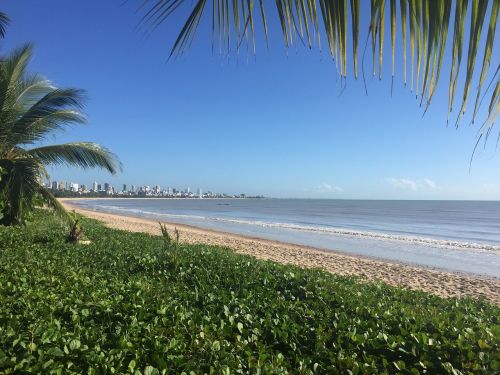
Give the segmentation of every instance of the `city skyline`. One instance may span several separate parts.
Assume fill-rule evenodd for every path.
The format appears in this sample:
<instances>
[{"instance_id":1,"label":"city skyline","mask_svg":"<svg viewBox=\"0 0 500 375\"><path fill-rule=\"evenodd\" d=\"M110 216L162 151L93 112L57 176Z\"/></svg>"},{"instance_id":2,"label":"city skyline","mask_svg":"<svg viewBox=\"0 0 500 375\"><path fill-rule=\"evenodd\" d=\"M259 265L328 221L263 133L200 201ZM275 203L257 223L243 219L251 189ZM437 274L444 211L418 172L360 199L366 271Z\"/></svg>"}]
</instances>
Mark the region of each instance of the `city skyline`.
<instances>
[{"instance_id":1,"label":"city skyline","mask_svg":"<svg viewBox=\"0 0 500 375\"><path fill-rule=\"evenodd\" d=\"M88 194L97 193L106 196L154 196L169 197L192 198L223 198L227 197L236 198L244 198L248 195L244 193L234 194L230 194L222 192L216 192L209 190L205 191L199 187L193 192L189 186L183 189L171 186L164 186L162 190L162 185L134 185L122 184L121 190L108 182L100 183L97 181L93 181L92 184L87 184L78 182L59 180L48 180L43 184L53 191L75 193L84 195Z\"/></svg>"}]
</instances>

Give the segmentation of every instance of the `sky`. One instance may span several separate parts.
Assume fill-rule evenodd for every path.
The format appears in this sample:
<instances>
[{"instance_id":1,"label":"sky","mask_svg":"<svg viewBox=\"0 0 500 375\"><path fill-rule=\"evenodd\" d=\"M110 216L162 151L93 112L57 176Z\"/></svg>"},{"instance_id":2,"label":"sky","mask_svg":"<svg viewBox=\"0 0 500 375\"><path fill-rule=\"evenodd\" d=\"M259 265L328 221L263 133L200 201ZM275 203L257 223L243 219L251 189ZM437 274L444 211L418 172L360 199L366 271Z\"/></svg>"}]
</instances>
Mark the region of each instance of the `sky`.
<instances>
[{"instance_id":1,"label":"sky","mask_svg":"<svg viewBox=\"0 0 500 375\"><path fill-rule=\"evenodd\" d=\"M339 78L334 63L326 51L310 50L301 46L285 50L277 23L271 23L268 50L263 39L257 38L257 54L220 54L211 50L210 15L203 20L193 45L184 56L168 60L170 49L187 14L184 8L169 21L147 35L138 27L142 14L137 11L140 0L77 1L73 0L5 0L1 8L11 19L6 38L0 42L0 53L6 53L27 42L34 42L35 52L29 71L41 73L59 87L85 88L88 100L85 109L89 124L69 127L66 132L55 134L50 142L90 141L100 143L113 151L123 163L123 171L114 177L103 171L59 167L50 169L51 179L88 184L108 182L117 187L127 184L197 189L287 198L382 199L500 199L500 151L495 150L495 140L477 150L469 172L469 162L476 140L479 124L469 126L468 116L458 130L445 124L448 95L446 65L432 105L424 116L413 93L402 82L402 60L397 51L396 77L391 97L390 46L387 39L383 81L367 76L367 96L362 79L354 80L351 69L345 85ZM493 66L499 62L498 43L493 53ZM367 53L364 66L371 72L371 55ZM362 25L366 25L367 9L362 14ZM366 38L367 29L361 29L360 40Z\"/></svg>"}]
</instances>

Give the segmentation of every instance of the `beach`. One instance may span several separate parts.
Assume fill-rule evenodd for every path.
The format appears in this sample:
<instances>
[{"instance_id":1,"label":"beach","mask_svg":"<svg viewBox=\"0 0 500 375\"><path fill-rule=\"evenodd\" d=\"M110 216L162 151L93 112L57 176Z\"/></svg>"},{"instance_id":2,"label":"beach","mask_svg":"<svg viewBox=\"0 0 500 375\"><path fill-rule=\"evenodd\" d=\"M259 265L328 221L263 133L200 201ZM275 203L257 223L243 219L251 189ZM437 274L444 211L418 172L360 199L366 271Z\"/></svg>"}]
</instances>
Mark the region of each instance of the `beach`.
<instances>
[{"instance_id":1,"label":"beach","mask_svg":"<svg viewBox=\"0 0 500 375\"><path fill-rule=\"evenodd\" d=\"M339 251L327 251L310 247L297 245L217 231L199 228L187 225L166 222L167 228L171 230L175 228L179 229L181 242L192 243L200 243L228 247L239 253L253 256L260 259L268 260L284 264L292 264L300 267L313 268L319 268L336 274L348 276L355 276L367 281L381 281L390 285L428 292L443 297L483 297L490 302L500 306L500 280L492 277L487 277L463 273L456 273L375 259L343 253ZM148 233L154 235L160 235L161 231L157 221L153 220L87 210L71 204L72 199L60 199L61 203L69 210L74 210L81 215L101 221L108 227L127 231Z\"/></svg>"}]
</instances>

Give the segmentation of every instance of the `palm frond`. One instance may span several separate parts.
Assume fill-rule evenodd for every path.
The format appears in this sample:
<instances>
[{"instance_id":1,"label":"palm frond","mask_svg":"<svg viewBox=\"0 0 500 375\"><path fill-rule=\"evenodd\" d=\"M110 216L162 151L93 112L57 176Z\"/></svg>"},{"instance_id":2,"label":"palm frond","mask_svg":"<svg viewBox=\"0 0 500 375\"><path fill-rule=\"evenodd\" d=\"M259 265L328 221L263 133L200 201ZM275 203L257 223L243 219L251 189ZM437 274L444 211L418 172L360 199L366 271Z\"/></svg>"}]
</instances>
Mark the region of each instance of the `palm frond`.
<instances>
[{"instance_id":1,"label":"palm frond","mask_svg":"<svg viewBox=\"0 0 500 375\"><path fill-rule=\"evenodd\" d=\"M75 123L86 123L86 118L79 110L83 105L83 91L78 89L53 89L32 105L28 106L27 110L9 126L4 126L0 134L0 139L5 136L6 140L5 143L11 146L19 144L29 144L43 140L53 131L62 129L65 125ZM21 102L21 108L26 107L26 103L29 99L23 98ZM7 134L1 134L4 129Z\"/></svg>"},{"instance_id":2,"label":"palm frond","mask_svg":"<svg viewBox=\"0 0 500 375\"><path fill-rule=\"evenodd\" d=\"M77 166L85 169L98 167L103 168L114 174L122 168L116 156L107 149L97 144L88 142L79 142L77 143L68 143L57 145L46 146L40 147L27 151L28 155L39 160L44 164L48 164L72 166Z\"/></svg>"},{"instance_id":3,"label":"palm frond","mask_svg":"<svg viewBox=\"0 0 500 375\"><path fill-rule=\"evenodd\" d=\"M32 55L32 46L28 44L13 52L3 60L0 66L0 149L9 149L20 144L29 144L44 140L49 133L62 128L66 125L72 123L85 123L85 117L80 111L83 106L84 91L76 89L56 89L50 82L39 75L27 74L27 66Z\"/></svg>"},{"instance_id":4,"label":"palm frond","mask_svg":"<svg viewBox=\"0 0 500 375\"><path fill-rule=\"evenodd\" d=\"M24 111L28 110L31 106L35 105L38 101L48 93L55 89L51 82L38 74L26 74L23 80L18 82L15 98L16 100L16 106L19 106L20 111Z\"/></svg>"},{"instance_id":5,"label":"palm frond","mask_svg":"<svg viewBox=\"0 0 500 375\"><path fill-rule=\"evenodd\" d=\"M0 167L6 171L5 175L2 178L2 188L0 191L0 196L5 204L3 214L2 222L6 224L23 224L24 213L33 209L34 199L39 189L39 180L41 172L43 168L37 160L32 158L18 158L13 160L0 159Z\"/></svg>"},{"instance_id":6,"label":"palm frond","mask_svg":"<svg viewBox=\"0 0 500 375\"><path fill-rule=\"evenodd\" d=\"M6 13L0 12L0 38L4 38L5 37L6 29L10 22L10 18L5 14Z\"/></svg>"},{"instance_id":7,"label":"palm frond","mask_svg":"<svg viewBox=\"0 0 500 375\"><path fill-rule=\"evenodd\" d=\"M385 0L372 0L368 3L355 0L275 0L275 13L265 10L261 0L259 9L263 34L267 40L272 17L281 30L285 47L289 47L301 41L309 47L320 46L322 37L327 41L329 51L336 64L339 74L346 77L347 53L347 30L349 19L352 24L352 38L354 69L354 76L357 77L358 52L361 10L370 8L368 29L371 37L373 75L376 74L378 62L378 74L381 78L385 35L386 12L390 12L389 23L390 27L391 63L394 67L397 28L399 22L402 30L403 83L406 83L406 50L408 41L410 46L411 87L427 110L436 91L442 68L448 39L452 40L452 53L449 76L448 113L452 113L454 100L457 95L457 83L463 79L464 85L459 93L461 97L457 119L457 126L466 110L470 89L475 86L477 92L472 118L477 116L482 86L491 73L490 66L500 0L471 0L470 29L468 37L464 37L469 0L456 0L453 12L451 0L390 0L389 6L385 6ZM143 17L143 23L155 28L168 19L179 14L184 5L192 8L171 49L171 55L181 54L190 46L203 14L210 13L212 20L212 44L218 43L220 50L225 53L237 51L242 43L251 44L252 50L256 50L255 32L254 1L236 0L198 0L193 2L184 0L143 0L143 6L149 9ZM480 42L485 20L489 13L489 23L485 46ZM467 66L463 74L460 69L464 46L467 42ZM475 83L473 78L476 64L482 65L480 78ZM493 108L488 117L489 122L494 118L496 101L493 93L491 99ZM477 61L477 55L482 53L482 60ZM451 22L454 31L449 32ZM324 31L320 32L320 22ZM399 19L396 13L399 6Z\"/></svg>"},{"instance_id":8,"label":"palm frond","mask_svg":"<svg viewBox=\"0 0 500 375\"><path fill-rule=\"evenodd\" d=\"M28 64L32 57L33 48L32 44L28 43L16 49L3 59L0 65L0 108L11 108L15 103L17 91L17 84L22 81L26 74Z\"/></svg>"},{"instance_id":9,"label":"palm frond","mask_svg":"<svg viewBox=\"0 0 500 375\"><path fill-rule=\"evenodd\" d=\"M488 32L485 49L484 51L483 62L481 73L479 80L479 86L477 92L474 108L473 117L473 121L477 113L479 101L481 90L491 59L493 46L495 35L497 21L500 4L500 0L494 0L490 17L490 21L488 29Z\"/></svg>"},{"instance_id":10,"label":"palm frond","mask_svg":"<svg viewBox=\"0 0 500 375\"><path fill-rule=\"evenodd\" d=\"M463 44L464 28L466 17L468 2L468 0L457 0L456 3L455 12L454 29L453 42L452 57L450 73L449 93L448 106L448 118L453 109L453 105L456 91L456 86L460 69L463 50Z\"/></svg>"},{"instance_id":11,"label":"palm frond","mask_svg":"<svg viewBox=\"0 0 500 375\"><path fill-rule=\"evenodd\" d=\"M402 37L403 59L403 66L404 76L403 80L405 87L407 80L407 11L408 7L407 0L400 0L401 27L402 33Z\"/></svg>"},{"instance_id":12,"label":"palm frond","mask_svg":"<svg viewBox=\"0 0 500 375\"><path fill-rule=\"evenodd\" d=\"M70 224L74 221L71 215L57 199L50 191L43 186L39 185L38 192L46 203L49 208L53 210L57 214L65 221Z\"/></svg>"},{"instance_id":13,"label":"palm frond","mask_svg":"<svg viewBox=\"0 0 500 375\"><path fill-rule=\"evenodd\" d=\"M484 21L488 5L488 1L473 0L472 3L471 22L469 40L466 76L460 111L457 120L457 127L461 118L465 112L474 70L476 61L476 57L479 49L479 44ZM478 83L479 90L482 83Z\"/></svg>"}]
</instances>

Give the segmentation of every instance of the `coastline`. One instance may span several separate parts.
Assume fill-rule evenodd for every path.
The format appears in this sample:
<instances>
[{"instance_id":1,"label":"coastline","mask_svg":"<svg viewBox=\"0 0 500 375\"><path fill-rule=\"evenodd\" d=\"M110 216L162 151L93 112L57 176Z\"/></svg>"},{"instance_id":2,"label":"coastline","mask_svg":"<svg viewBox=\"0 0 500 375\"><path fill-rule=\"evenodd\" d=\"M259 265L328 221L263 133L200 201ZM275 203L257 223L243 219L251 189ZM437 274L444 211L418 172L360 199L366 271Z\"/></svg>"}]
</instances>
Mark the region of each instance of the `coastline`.
<instances>
[{"instance_id":1,"label":"coastline","mask_svg":"<svg viewBox=\"0 0 500 375\"><path fill-rule=\"evenodd\" d=\"M188 225L166 222L168 229L175 227L179 230L181 241L189 243L201 243L228 247L239 253L253 256L260 259L266 260L308 268L319 268L336 274L348 276L356 276L367 281L382 281L390 285L428 292L443 297L483 297L490 302L500 306L500 279L484 276L470 274L449 272L441 270L348 254L340 251L333 251L246 236L196 227ZM160 236L160 229L157 220L106 213L98 211L87 210L71 204L71 200L81 200L81 198L60 198L59 200L67 209L72 210L87 217L99 220L109 227L134 232L142 232Z\"/></svg>"}]
</instances>

